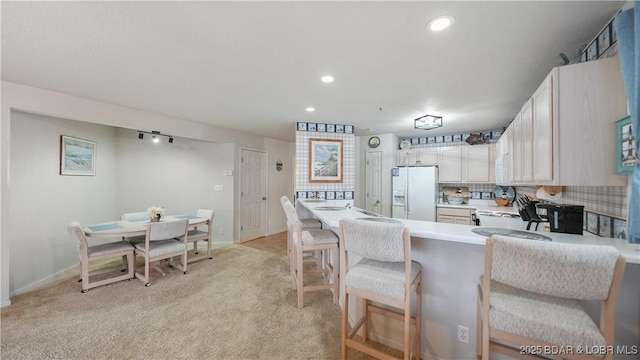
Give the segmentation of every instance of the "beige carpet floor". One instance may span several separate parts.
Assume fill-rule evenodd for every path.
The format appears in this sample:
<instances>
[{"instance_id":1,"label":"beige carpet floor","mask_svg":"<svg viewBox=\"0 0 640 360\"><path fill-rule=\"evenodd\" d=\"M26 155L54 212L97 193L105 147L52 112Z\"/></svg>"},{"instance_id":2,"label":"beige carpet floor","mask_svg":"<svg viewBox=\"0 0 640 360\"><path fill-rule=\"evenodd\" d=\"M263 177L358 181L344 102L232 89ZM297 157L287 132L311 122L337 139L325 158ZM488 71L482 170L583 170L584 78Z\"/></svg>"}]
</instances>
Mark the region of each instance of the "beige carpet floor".
<instances>
[{"instance_id":1,"label":"beige carpet floor","mask_svg":"<svg viewBox=\"0 0 640 360\"><path fill-rule=\"evenodd\" d=\"M215 248L213 260L203 260L189 265L189 273L185 275L178 269L168 269L165 277L153 272L152 285L147 288L138 280L126 281L93 289L83 295L75 273L43 288L12 298L12 305L1 310L1 359L230 359L340 359L340 308L332 303L332 294L328 291L305 293L305 308L296 308L296 295L284 256L238 245ZM365 355L350 351L350 359L367 359Z\"/></svg>"}]
</instances>

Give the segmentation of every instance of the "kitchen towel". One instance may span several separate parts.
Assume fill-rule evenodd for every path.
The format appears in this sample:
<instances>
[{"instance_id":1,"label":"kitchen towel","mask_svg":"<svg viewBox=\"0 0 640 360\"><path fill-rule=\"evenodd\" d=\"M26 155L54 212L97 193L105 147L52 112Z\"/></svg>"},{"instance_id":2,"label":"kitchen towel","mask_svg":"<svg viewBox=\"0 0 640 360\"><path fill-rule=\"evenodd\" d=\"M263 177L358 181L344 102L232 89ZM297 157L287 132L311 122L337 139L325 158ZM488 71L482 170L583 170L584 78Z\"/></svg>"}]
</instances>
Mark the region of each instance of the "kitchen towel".
<instances>
[{"instance_id":1,"label":"kitchen towel","mask_svg":"<svg viewBox=\"0 0 640 360\"><path fill-rule=\"evenodd\" d=\"M615 30L616 30L622 73L631 115L631 119L633 130L633 135L636 140L636 153L638 153L640 141L640 123L638 111L640 107L640 14L632 8L617 15L615 19ZM640 243L640 163L636 162L631 178L631 193L629 197L628 216L628 238L630 243ZM635 9L640 8L640 1L635 0L634 5Z\"/></svg>"}]
</instances>

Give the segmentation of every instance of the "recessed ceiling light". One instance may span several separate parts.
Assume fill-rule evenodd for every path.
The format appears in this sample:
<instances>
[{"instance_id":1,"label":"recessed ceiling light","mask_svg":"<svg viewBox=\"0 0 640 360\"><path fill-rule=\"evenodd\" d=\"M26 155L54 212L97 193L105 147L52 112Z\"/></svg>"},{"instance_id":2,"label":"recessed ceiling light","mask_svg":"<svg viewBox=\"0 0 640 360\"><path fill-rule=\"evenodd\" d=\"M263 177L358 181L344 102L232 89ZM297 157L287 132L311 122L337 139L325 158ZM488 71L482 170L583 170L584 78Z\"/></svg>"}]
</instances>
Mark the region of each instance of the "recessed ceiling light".
<instances>
[{"instance_id":1,"label":"recessed ceiling light","mask_svg":"<svg viewBox=\"0 0 640 360\"><path fill-rule=\"evenodd\" d=\"M336 79L332 76L330 75L326 75L321 78L321 80L322 82L329 83L333 82Z\"/></svg>"},{"instance_id":2,"label":"recessed ceiling light","mask_svg":"<svg viewBox=\"0 0 640 360\"><path fill-rule=\"evenodd\" d=\"M428 23L428 29L434 32L438 32L443 30L449 27L454 23L454 19L452 16L448 15L443 15L445 16L440 16L433 19Z\"/></svg>"},{"instance_id":3,"label":"recessed ceiling light","mask_svg":"<svg viewBox=\"0 0 640 360\"><path fill-rule=\"evenodd\" d=\"M307 107L305 110L308 112L314 112L315 110L315 108L311 107Z\"/></svg>"}]
</instances>

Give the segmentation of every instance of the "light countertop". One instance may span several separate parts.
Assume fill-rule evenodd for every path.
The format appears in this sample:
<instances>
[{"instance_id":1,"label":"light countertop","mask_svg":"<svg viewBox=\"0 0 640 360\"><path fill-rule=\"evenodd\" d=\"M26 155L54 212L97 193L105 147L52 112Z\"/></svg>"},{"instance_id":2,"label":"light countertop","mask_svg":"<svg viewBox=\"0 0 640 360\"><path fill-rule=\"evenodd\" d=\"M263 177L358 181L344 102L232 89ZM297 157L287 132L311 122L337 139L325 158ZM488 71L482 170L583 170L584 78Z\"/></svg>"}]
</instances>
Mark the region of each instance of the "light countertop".
<instances>
[{"instance_id":1,"label":"light countertop","mask_svg":"<svg viewBox=\"0 0 640 360\"><path fill-rule=\"evenodd\" d=\"M487 238L471 231L477 226L402 219L395 219L402 222L409 228L412 237L424 238L484 246ZM353 205L353 200L328 200L324 202L309 202L302 199L297 202L325 224L336 230L339 226L339 221L343 218L360 218L376 216L358 208L348 208L344 205ZM626 258L628 263L640 264L640 244L631 244L626 240L621 239L548 232L544 232L544 235L550 237L554 242L563 243L599 245L607 245L616 247ZM486 204L466 204L453 206L469 208L496 208L496 206L490 206ZM338 211L316 210L315 208L325 206L345 208ZM499 207L507 209L514 209L511 207Z\"/></svg>"},{"instance_id":2,"label":"light countertop","mask_svg":"<svg viewBox=\"0 0 640 360\"><path fill-rule=\"evenodd\" d=\"M461 204L437 203L437 208L451 208L468 209L472 209L486 211L497 211L507 213L518 214L518 211L512 206L498 206L494 200L482 200L470 199L469 203Z\"/></svg>"}]
</instances>

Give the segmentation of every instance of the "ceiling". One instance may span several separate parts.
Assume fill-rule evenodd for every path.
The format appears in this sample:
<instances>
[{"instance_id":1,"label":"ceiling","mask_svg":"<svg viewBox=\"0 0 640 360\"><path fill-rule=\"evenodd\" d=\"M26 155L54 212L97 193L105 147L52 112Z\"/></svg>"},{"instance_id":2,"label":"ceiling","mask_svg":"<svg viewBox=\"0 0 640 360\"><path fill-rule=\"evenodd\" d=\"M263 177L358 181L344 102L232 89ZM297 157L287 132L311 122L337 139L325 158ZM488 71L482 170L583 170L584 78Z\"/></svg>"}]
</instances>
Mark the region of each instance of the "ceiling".
<instances>
[{"instance_id":1,"label":"ceiling","mask_svg":"<svg viewBox=\"0 0 640 360\"><path fill-rule=\"evenodd\" d=\"M593 38L625 3L610 1L525 1L330 2L93 2L2 2L1 79L161 114L293 142L296 122L354 124L358 135L393 133L403 138L499 129L506 126L559 59L561 51L572 58L580 46ZM426 114L443 116L444 127L433 130L413 130L413 119ZM437 34L425 29L429 20L444 13L456 18L452 27ZM334 75L335 81L327 85L319 80L324 74ZM317 109L311 113L304 111L309 106Z\"/></svg>"}]
</instances>

